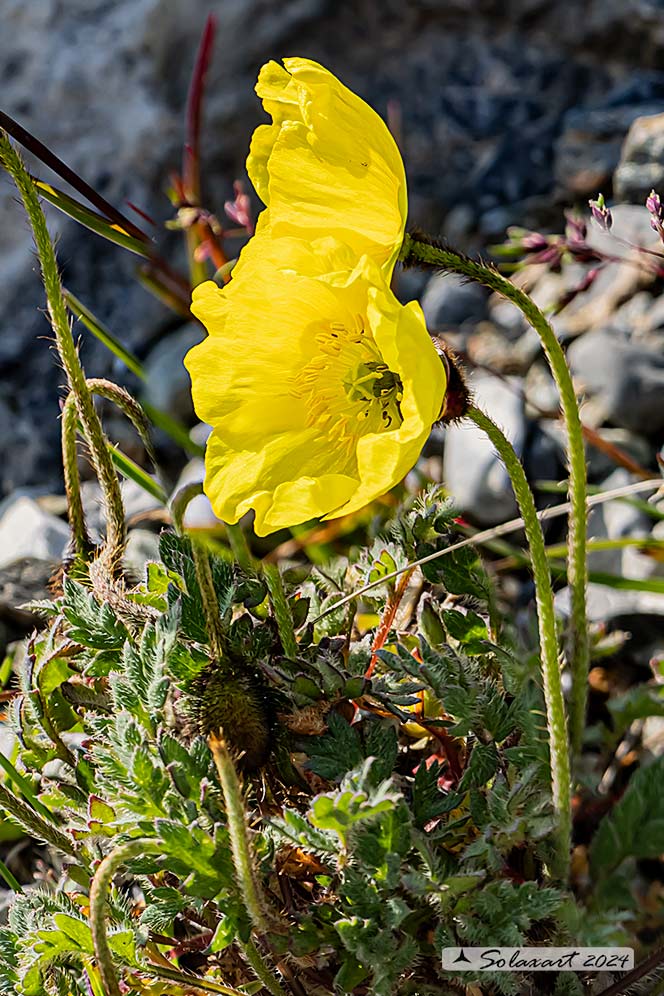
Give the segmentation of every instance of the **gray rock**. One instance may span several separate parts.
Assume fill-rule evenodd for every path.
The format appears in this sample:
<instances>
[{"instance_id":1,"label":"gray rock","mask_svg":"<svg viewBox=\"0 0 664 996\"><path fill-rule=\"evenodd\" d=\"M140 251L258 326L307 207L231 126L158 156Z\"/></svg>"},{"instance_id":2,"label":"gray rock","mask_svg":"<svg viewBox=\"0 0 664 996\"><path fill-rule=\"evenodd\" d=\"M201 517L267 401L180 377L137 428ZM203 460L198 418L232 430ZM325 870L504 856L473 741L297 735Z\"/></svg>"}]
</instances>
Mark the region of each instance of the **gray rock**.
<instances>
[{"instance_id":1,"label":"gray rock","mask_svg":"<svg viewBox=\"0 0 664 996\"><path fill-rule=\"evenodd\" d=\"M4 568L13 563L27 559L39 560L54 563L60 562L69 538L69 530L66 524L54 516L42 510L36 501L26 496L21 496L4 501L0 510L0 568Z\"/></svg>"},{"instance_id":2,"label":"gray rock","mask_svg":"<svg viewBox=\"0 0 664 996\"><path fill-rule=\"evenodd\" d=\"M250 133L264 117L252 88L261 63L289 52L320 60L384 114L390 100L404 108L402 141L409 177L409 207L412 222L465 242L476 219L493 217L492 232L500 235L509 221L530 224L529 215L552 212L554 148L566 114L573 109L613 114L613 109L642 107L662 97L661 74L647 70L661 67L664 41L660 0L587 0L581 19L575 4L548 4L540 0L462 0L377 4L372 0L340 5L324 0L219 0L213 5L221 30L208 77L203 132L206 206L220 213L234 178L242 175ZM181 239L160 229L172 210L162 193L167 175L180 160L186 92L198 38L210 5L208 0L66 0L4 0L0 52L3 106L115 204L137 203L157 220L156 237L172 263L185 271ZM27 482L46 482L53 491L59 485L58 396L63 377L40 336L49 335L28 230L9 184L0 187L1 287L0 375L6 379L6 403L14 419L11 433L0 432L0 483L5 493ZM168 329L172 316L135 282L135 259L49 209L49 223L57 236L67 286L129 346L143 354ZM82 332L82 355L90 376L125 375L101 343ZM15 432L18 424L26 426L19 443ZM587 53L602 53L590 64ZM449 216L449 233L441 224Z\"/></svg>"},{"instance_id":3,"label":"gray rock","mask_svg":"<svg viewBox=\"0 0 664 996\"><path fill-rule=\"evenodd\" d=\"M185 356L191 348L205 338L205 330L197 323L191 323L183 326L156 344L148 355L145 362L146 376L143 399L151 405L182 421L191 421L194 415L191 397L191 381L183 362Z\"/></svg>"},{"instance_id":4,"label":"gray rock","mask_svg":"<svg viewBox=\"0 0 664 996\"><path fill-rule=\"evenodd\" d=\"M437 274L431 277L421 297L421 305L430 331L440 331L450 328L454 329L465 324L474 325L487 316L488 291L478 284L465 282L461 277L454 274Z\"/></svg>"},{"instance_id":5,"label":"gray rock","mask_svg":"<svg viewBox=\"0 0 664 996\"><path fill-rule=\"evenodd\" d=\"M527 476L530 482L543 481L557 481L563 476L565 461L564 450L561 440L545 430L540 423L534 423L529 432L523 457L523 461ZM551 503L551 495L547 494L543 496L545 504Z\"/></svg>"},{"instance_id":6,"label":"gray rock","mask_svg":"<svg viewBox=\"0 0 664 996\"><path fill-rule=\"evenodd\" d=\"M616 426L650 435L661 431L664 426L664 352L633 343L621 332L605 329L590 332L576 340L568 349L568 359L574 377L579 387L596 400L606 421Z\"/></svg>"},{"instance_id":7,"label":"gray rock","mask_svg":"<svg viewBox=\"0 0 664 996\"><path fill-rule=\"evenodd\" d=\"M555 412L560 408L559 393L548 366L541 362L531 364L526 374L524 385L528 414L538 418L542 413Z\"/></svg>"},{"instance_id":8,"label":"gray rock","mask_svg":"<svg viewBox=\"0 0 664 996\"><path fill-rule=\"evenodd\" d=\"M200 446L205 446L212 430L212 427L205 423L198 423L197 425L193 426L189 434L192 442Z\"/></svg>"},{"instance_id":9,"label":"gray rock","mask_svg":"<svg viewBox=\"0 0 664 996\"><path fill-rule=\"evenodd\" d=\"M664 193L664 113L654 113L650 115L639 117L633 121L623 144L619 163L615 172L613 180L614 194L618 199L632 203L643 204L652 188L658 189Z\"/></svg>"},{"instance_id":10,"label":"gray rock","mask_svg":"<svg viewBox=\"0 0 664 996\"><path fill-rule=\"evenodd\" d=\"M625 106L601 107L593 109L582 108L570 110L565 116L561 135L556 144L555 178L565 191L578 197L593 196L606 186L619 163L624 136L638 116L655 112L657 104L635 104Z\"/></svg>"},{"instance_id":11,"label":"gray rock","mask_svg":"<svg viewBox=\"0 0 664 996\"><path fill-rule=\"evenodd\" d=\"M142 577L146 563L160 560L159 549L159 536L152 532L142 529L135 529L130 531L124 559L125 567L138 577Z\"/></svg>"},{"instance_id":12,"label":"gray rock","mask_svg":"<svg viewBox=\"0 0 664 996\"><path fill-rule=\"evenodd\" d=\"M444 454L443 479L458 508L482 526L491 526L516 515L516 503L508 475L486 435L470 421L448 427ZM522 400L519 391L519 382L512 378L505 381L488 374L478 373L470 381L477 405L489 413L509 438L518 453L522 455L526 433L526 426Z\"/></svg>"},{"instance_id":13,"label":"gray rock","mask_svg":"<svg viewBox=\"0 0 664 996\"><path fill-rule=\"evenodd\" d=\"M596 430L600 436L608 443L617 447L643 466L647 466L652 458L652 448L644 438L628 430L618 428L602 427ZM588 479L593 482L603 481L616 467L616 460L588 442L586 449Z\"/></svg>"},{"instance_id":14,"label":"gray rock","mask_svg":"<svg viewBox=\"0 0 664 996\"><path fill-rule=\"evenodd\" d=\"M39 625L40 617L20 607L32 601L49 598L49 583L58 565L56 561L32 558L22 558L0 568L0 653L4 656L6 645L24 637Z\"/></svg>"}]
</instances>

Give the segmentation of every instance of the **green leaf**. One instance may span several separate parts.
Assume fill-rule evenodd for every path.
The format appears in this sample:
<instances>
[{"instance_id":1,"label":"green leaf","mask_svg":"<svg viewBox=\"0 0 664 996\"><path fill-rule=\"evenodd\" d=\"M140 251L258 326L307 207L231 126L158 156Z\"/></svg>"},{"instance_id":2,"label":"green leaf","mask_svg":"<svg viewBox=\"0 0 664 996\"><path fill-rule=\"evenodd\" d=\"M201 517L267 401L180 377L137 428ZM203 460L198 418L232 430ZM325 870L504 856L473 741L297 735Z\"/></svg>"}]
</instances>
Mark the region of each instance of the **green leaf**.
<instances>
[{"instance_id":1,"label":"green leaf","mask_svg":"<svg viewBox=\"0 0 664 996\"><path fill-rule=\"evenodd\" d=\"M171 887L161 886L150 890L146 890L146 907L141 916L140 922L150 929L162 933L171 929L175 918L186 908L190 901L176 889Z\"/></svg>"},{"instance_id":2,"label":"green leaf","mask_svg":"<svg viewBox=\"0 0 664 996\"><path fill-rule=\"evenodd\" d=\"M419 764L412 785L412 795L411 806L416 827L422 828L433 819L459 807L463 799L463 793L451 792L444 792L438 787L438 782L443 772L443 764L437 761L429 765L423 762Z\"/></svg>"},{"instance_id":3,"label":"green leaf","mask_svg":"<svg viewBox=\"0 0 664 996\"><path fill-rule=\"evenodd\" d=\"M486 602L488 589L488 581L477 552L473 547L466 547L422 565L422 572L427 580L435 584L442 584L447 591L454 594L469 594ZM437 551L437 547L427 544L423 544L418 550L418 556L426 556Z\"/></svg>"},{"instance_id":4,"label":"green leaf","mask_svg":"<svg viewBox=\"0 0 664 996\"><path fill-rule=\"evenodd\" d=\"M398 793L394 792L391 782L386 782L374 789L364 788L369 780L372 759L368 759L356 776L347 776L338 791L319 795L313 799L308 815L311 822L316 827L336 833L345 848L352 828L360 823L374 818L395 808L401 797Z\"/></svg>"},{"instance_id":5,"label":"green leaf","mask_svg":"<svg viewBox=\"0 0 664 996\"><path fill-rule=\"evenodd\" d=\"M104 824L111 824L116 818L116 813L113 807L97 796L91 795L88 801L88 819Z\"/></svg>"},{"instance_id":6,"label":"green leaf","mask_svg":"<svg viewBox=\"0 0 664 996\"><path fill-rule=\"evenodd\" d=\"M168 592L170 604L181 601L181 623L183 631L188 638L204 644L209 640L202 601L196 577L196 572L191 551L191 542L188 537L179 536L171 532L163 532L160 537L160 556L167 568L178 575L182 580L184 587L171 585ZM229 622L236 591L232 566L218 557L210 557L214 585L222 616L227 616Z\"/></svg>"},{"instance_id":7,"label":"green leaf","mask_svg":"<svg viewBox=\"0 0 664 996\"><path fill-rule=\"evenodd\" d=\"M463 645L467 652L483 653L484 649L479 642L488 640L488 633L486 624L482 618L471 610L465 614L457 610L443 610L442 615L443 621L449 635Z\"/></svg>"},{"instance_id":8,"label":"green leaf","mask_svg":"<svg viewBox=\"0 0 664 996\"><path fill-rule=\"evenodd\" d=\"M226 908L218 924L210 945L210 951L216 953L223 950L231 944L232 944L238 935L239 918L236 910L229 912L228 908Z\"/></svg>"},{"instance_id":9,"label":"green leaf","mask_svg":"<svg viewBox=\"0 0 664 996\"><path fill-rule=\"evenodd\" d=\"M150 258L149 246L129 234L119 225L111 222L79 201L57 189L50 184L35 177L31 177L40 195L59 210L85 227L108 240L132 252L145 258Z\"/></svg>"},{"instance_id":10,"label":"green leaf","mask_svg":"<svg viewBox=\"0 0 664 996\"><path fill-rule=\"evenodd\" d=\"M111 458L116 467L124 477L133 481L144 491L149 494L164 506L168 504L168 496L159 483L129 457L109 442L108 447Z\"/></svg>"},{"instance_id":11,"label":"green leaf","mask_svg":"<svg viewBox=\"0 0 664 996\"><path fill-rule=\"evenodd\" d=\"M499 757L497 749L494 743L485 744L476 743L472 751L470 759L459 785L459 790L463 792L473 788L479 788L485 786L495 775L499 767Z\"/></svg>"},{"instance_id":12,"label":"green leaf","mask_svg":"<svg viewBox=\"0 0 664 996\"><path fill-rule=\"evenodd\" d=\"M664 783L664 755L648 765L641 768L634 774L625 793L610 813L604 817L593 840L590 851L591 868L596 879L603 878L615 869L627 858L658 858L664 851L664 793L661 788Z\"/></svg>"},{"instance_id":13,"label":"green leaf","mask_svg":"<svg viewBox=\"0 0 664 996\"><path fill-rule=\"evenodd\" d=\"M100 604L88 590L70 577L65 575L63 582L64 595L63 612L71 626L68 635L69 639L90 648L107 651L121 649L127 636L127 630L117 618L109 603Z\"/></svg>"},{"instance_id":14,"label":"green leaf","mask_svg":"<svg viewBox=\"0 0 664 996\"><path fill-rule=\"evenodd\" d=\"M344 960L334 980L335 989L343 993L350 993L367 978L369 974L369 970L360 964L350 953Z\"/></svg>"},{"instance_id":15,"label":"green leaf","mask_svg":"<svg viewBox=\"0 0 664 996\"><path fill-rule=\"evenodd\" d=\"M68 306L75 316L80 319L84 326L101 342L131 371L138 377L145 380L146 376L145 371L138 358L127 349L72 293L67 290L62 290Z\"/></svg>"},{"instance_id":16,"label":"green leaf","mask_svg":"<svg viewBox=\"0 0 664 996\"><path fill-rule=\"evenodd\" d=\"M362 748L358 731L352 727L338 714L332 711L327 716L328 732L322 737L312 738L313 743L309 750L309 758L308 767L315 773L326 779L340 779L350 770L360 765L365 758Z\"/></svg>"},{"instance_id":17,"label":"green leaf","mask_svg":"<svg viewBox=\"0 0 664 996\"><path fill-rule=\"evenodd\" d=\"M87 923L81 920L64 913L54 913L53 920L57 928L81 950L89 954L94 955L94 947L90 928Z\"/></svg>"},{"instance_id":18,"label":"green leaf","mask_svg":"<svg viewBox=\"0 0 664 996\"><path fill-rule=\"evenodd\" d=\"M311 825L305 817L294 810L286 809L283 813L283 818L273 818L270 823L280 836L299 845L315 854L324 855L332 855L337 853L337 840L332 834L318 829Z\"/></svg>"}]
</instances>

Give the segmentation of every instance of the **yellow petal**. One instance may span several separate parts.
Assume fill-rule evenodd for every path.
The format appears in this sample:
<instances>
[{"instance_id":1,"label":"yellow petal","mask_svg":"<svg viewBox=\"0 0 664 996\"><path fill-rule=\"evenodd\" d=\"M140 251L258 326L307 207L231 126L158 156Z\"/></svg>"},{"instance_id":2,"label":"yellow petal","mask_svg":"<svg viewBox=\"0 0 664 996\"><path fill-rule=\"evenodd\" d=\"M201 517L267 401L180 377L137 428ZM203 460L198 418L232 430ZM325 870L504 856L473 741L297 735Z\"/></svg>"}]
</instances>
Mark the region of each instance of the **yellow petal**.
<instances>
[{"instance_id":1,"label":"yellow petal","mask_svg":"<svg viewBox=\"0 0 664 996\"><path fill-rule=\"evenodd\" d=\"M249 242L226 288L208 281L195 289L192 310L208 328L208 338L191 350L184 361L191 375L194 404L199 417L214 427L207 447L205 490L218 516L233 523L251 507L256 511L256 531L262 535L315 518L337 516L359 508L397 484L413 465L443 404L446 374L428 334L418 305L401 306L390 290L378 263L364 255L352 270L342 269L353 258L346 248L327 236L310 244L294 238L274 239L264 232ZM398 391L387 422L379 395L354 389L355 379L374 369L388 371L388 391Z\"/></svg>"},{"instance_id":2,"label":"yellow petal","mask_svg":"<svg viewBox=\"0 0 664 996\"><path fill-rule=\"evenodd\" d=\"M272 61L262 68L256 89L274 123L259 127L254 134L247 163L248 174L268 210L260 224L269 227L274 237L293 235L307 239L324 232L347 244L358 257L365 253L380 263L389 279L402 244L407 212L407 197L404 167L398 148L380 116L324 67L305 59L285 59L285 69Z\"/></svg>"},{"instance_id":3,"label":"yellow petal","mask_svg":"<svg viewBox=\"0 0 664 996\"><path fill-rule=\"evenodd\" d=\"M204 488L217 516L227 522L234 523L252 507L256 513L254 528L258 535L264 536L280 528L293 526L322 516L331 508L344 503L356 488L356 480L342 474L318 473L320 458L319 440L315 429L302 430L286 435L276 435L266 440L260 450L238 450L228 446L214 429L208 441L206 453L206 475Z\"/></svg>"}]
</instances>

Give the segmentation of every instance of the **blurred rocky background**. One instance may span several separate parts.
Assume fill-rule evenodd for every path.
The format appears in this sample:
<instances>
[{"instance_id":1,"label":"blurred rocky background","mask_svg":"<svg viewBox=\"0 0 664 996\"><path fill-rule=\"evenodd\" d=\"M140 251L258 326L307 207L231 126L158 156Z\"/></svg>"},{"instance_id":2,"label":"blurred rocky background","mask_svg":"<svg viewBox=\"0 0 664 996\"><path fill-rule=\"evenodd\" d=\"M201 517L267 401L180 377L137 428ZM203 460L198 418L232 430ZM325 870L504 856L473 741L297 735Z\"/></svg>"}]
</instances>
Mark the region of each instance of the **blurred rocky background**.
<instances>
[{"instance_id":1,"label":"blurred rocky background","mask_svg":"<svg viewBox=\"0 0 664 996\"><path fill-rule=\"evenodd\" d=\"M397 120L409 179L411 221L467 250L485 252L513 223L550 232L564 229L563 210L603 191L614 206L614 230L628 241L657 244L642 203L653 185L664 195L664 52L662 0L243 0L5 0L0 9L0 104L118 207L134 201L161 224L172 211L164 193L170 171L179 167L186 93L200 31L209 12L217 15L218 33L205 103L204 148L205 204L219 214L242 170L250 133L263 116L252 87L264 60L296 53L321 61L381 112ZM0 605L8 627L21 624L11 609L61 554L66 538L61 499L58 408L63 378L48 347L49 328L39 309L43 299L25 222L8 181L0 181L0 494ZM639 266L625 248L590 289L555 319L580 390L586 392L585 422L649 473L664 435L664 306L659 279ZM536 340L510 306L454 279L408 272L400 277L399 294L421 299L431 330L447 335L471 368L478 397L510 433L533 481L556 481L565 475L555 393ZM201 334L195 326L179 323L135 282L132 257L50 211L66 285L145 362L148 372L147 400L194 425L182 356ZM493 524L516 513L506 479L487 444L469 427L433 435L427 455L432 473L445 479L465 515L479 525ZM664 510L654 515L621 504L594 515L590 529L597 536L661 535ZM637 611L663 613L664 594L600 590L596 618ZM89 374L112 376L136 390L138 385L87 332L81 338L81 354ZM629 550L604 555L601 570L638 577L664 576L662 563ZM633 479L633 471L589 445L591 481L604 487ZM535 297L543 306L557 301L580 275L542 271L530 277ZM121 419L111 419L109 434L135 456L135 440ZM140 524L151 503L129 486L129 514ZM143 529L133 541L137 562L151 553L151 532ZM180 238L172 232L162 240L177 260ZM171 474L197 475L201 464L171 468ZM99 500L90 481L87 501L92 511Z\"/></svg>"}]
</instances>

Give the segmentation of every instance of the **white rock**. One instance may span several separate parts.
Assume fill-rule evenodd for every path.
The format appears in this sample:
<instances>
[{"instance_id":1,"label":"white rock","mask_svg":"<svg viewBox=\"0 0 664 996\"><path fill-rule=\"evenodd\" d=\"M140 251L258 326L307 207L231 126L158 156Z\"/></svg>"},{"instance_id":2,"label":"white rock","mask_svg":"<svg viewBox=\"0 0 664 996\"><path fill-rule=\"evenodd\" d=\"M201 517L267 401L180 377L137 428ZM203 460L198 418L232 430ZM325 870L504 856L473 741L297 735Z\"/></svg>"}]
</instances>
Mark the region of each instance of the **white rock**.
<instances>
[{"instance_id":1,"label":"white rock","mask_svg":"<svg viewBox=\"0 0 664 996\"><path fill-rule=\"evenodd\" d=\"M0 523L0 569L25 558L49 561L60 561L69 538L69 528L63 521L41 509L37 502L26 496L19 496L4 503L4 508Z\"/></svg>"}]
</instances>

